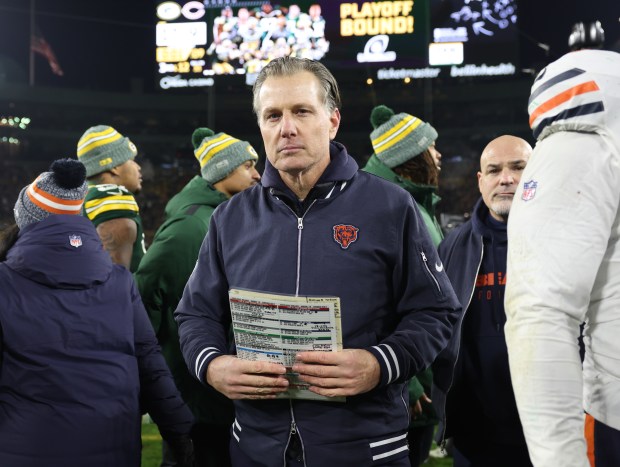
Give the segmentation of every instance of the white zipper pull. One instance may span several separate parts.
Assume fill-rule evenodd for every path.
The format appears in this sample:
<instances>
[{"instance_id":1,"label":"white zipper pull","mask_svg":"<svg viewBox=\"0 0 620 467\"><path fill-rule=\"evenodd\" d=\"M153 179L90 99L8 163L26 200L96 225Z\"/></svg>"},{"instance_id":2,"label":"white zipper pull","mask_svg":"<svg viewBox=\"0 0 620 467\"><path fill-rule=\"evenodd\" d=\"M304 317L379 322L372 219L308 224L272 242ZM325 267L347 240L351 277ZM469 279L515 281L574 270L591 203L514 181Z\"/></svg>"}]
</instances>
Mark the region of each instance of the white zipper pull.
<instances>
[{"instance_id":1,"label":"white zipper pull","mask_svg":"<svg viewBox=\"0 0 620 467\"><path fill-rule=\"evenodd\" d=\"M299 230L303 230L303 218L299 217L301 218L298 218L298 228Z\"/></svg>"},{"instance_id":2,"label":"white zipper pull","mask_svg":"<svg viewBox=\"0 0 620 467\"><path fill-rule=\"evenodd\" d=\"M442 291L439 283L431 271L430 267L429 267L427 258L424 252L425 251L420 251L421 257L423 261L424 265L424 266L435 285L439 293L442 293Z\"/></svg>"}]
</instances>

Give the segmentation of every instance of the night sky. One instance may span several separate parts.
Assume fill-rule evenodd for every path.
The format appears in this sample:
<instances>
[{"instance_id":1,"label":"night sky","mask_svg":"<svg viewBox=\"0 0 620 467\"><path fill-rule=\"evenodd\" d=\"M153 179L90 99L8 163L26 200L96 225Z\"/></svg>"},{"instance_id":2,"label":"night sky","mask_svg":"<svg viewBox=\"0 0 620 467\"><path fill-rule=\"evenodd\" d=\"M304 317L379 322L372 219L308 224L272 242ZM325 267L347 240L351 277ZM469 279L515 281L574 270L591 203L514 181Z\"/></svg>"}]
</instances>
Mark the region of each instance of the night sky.
<instances>
[{"instance_id":1,"label":"night sky","mask_svg":"<svg viewBox=\"0 0 620 467\"><path fill-rule=\"evenodd\" d=\"M147 0L109 0L103 1L81 0L36 0L35 6L37 27L53 49L64 72L62 77L55 76L42 56L35 54L35 84L119 91L129 91L132 77L144 79L145 91L153 87L156 66L154 61L155 49L155 2ZM30 0L0 0L0 54L7 55L23 66L27 78L28 74L30 17L29 12Z\"/></svg>"},{"instance_id":2,"label":"night sky","mask_svg":"<svg viewBox=\"0 0 620 467\"><path fill-rule=\"evenodd\" d=\"M36 0L36 22L40 31L52 47L64 72L62 77L54 76L44 58L39 55L35 57L35 83L40 85L126 92L139 85L146 92L155 92L155 2L150 0ZM585 2L578 0L521 0L519 4L519 31L522 68L539 65L553 60L567 52L567 40L571 26L575 21L598 19L602 21L606 34L606 48L620 51L620 9L618 2L610 0L592 0ZM28 82L29 12L30 0L0 0L0 54L17 65L15 73L21 72L24 82ZM549 54L537 46L537 42L550 45Z\"/></svg>"}]
</instances>

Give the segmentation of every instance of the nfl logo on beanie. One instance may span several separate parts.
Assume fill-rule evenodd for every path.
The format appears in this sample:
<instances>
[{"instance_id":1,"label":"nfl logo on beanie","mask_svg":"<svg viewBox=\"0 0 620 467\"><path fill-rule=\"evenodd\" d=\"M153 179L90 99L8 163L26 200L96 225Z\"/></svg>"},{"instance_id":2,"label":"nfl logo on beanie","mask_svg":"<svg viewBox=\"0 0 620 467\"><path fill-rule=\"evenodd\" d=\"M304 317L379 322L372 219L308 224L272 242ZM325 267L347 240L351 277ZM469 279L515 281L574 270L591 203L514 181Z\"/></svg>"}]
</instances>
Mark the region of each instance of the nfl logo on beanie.
<instances>
[{"instance_id":1,"label":"nfl logo on beanie","mask_svg":"<svg viewBox=\"0 0 620 467\"><path fill-rule=\"evenodd\" d=\"M420 119L405 113L394 114L393 110L383 105L374 108L371 114L371 123L374 129L370 136L375 155L390 169L398 166L420 154L431 146L438 139L438 133L429 123L425 123Z\"/></svg>"},{"instance_id":2,"label":"nfl logo on beanie","mask_svg":"<svg viewBox=\"0 0 620 467\"><path fill-rule=\"evenodd\" d=\"M215 134L210 128L197 128L192 135L192 142L195 149L194 153L200 165L202 177L208 182L213 184L225 178L238 167L248 160L254 161L258 160L258 155L253 147L246 141L242 141L224 133Z\"/></svg>"},{"instance_id":3,"label":"nfl logo on beanie","mask_svg":"<svg viewBox=\"0 0 620 467\"><path fill-rule=\"evenodd\" d=\"M82 163L73 159L61 159L52 163L50 170L39 175L35 181L21 190L14 208L14 215L17 226L21 229L32 223L40 221L54 214L79 215L81 211L88 187L85 180L86 170Z\"/></svg>"},{"instance_id":4,"label":"nfl logo on beanie","mask_svg":"<svg viewBox=\"0 0 620 467\"><path fill-rule=\"evenodd\" d=\"M124 163L129 160L133 159L137 154L137 148L129 139L125 137L112 127L103 125L100 125L89 128L82 136L77 145L77 158L83 163L86 168L86 176L88 178L111 169Z\"/></svg>"}]
</instances>

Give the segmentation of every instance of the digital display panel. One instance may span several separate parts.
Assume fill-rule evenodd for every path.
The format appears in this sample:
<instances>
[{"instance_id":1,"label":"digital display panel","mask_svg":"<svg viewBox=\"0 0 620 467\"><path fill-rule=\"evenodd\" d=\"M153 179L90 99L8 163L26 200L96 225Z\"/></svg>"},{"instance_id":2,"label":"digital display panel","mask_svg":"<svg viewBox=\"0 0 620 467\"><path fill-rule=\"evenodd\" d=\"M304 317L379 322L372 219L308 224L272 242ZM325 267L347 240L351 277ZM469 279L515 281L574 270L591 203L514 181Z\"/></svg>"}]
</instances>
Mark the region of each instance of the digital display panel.
<instances>
[{"instance_id":1,"label":"digital display panel","mask_svg":"<svg viewBox=\"0 0 620 467\"><path fill-rule=\"evenodd\" d=\"M450 65L450 77L466 76L486 76L515 74L518 55L517 18L517 9L516 0L431 0L431 20L432 36L429 48L429 65ZM436 54L432 53L435 48Z\"/></svg>"},{"instance_id":2,"label":"digital display panel","mask_svg":"<svg viewBox=\"0 0 620 467\"><path fill-rule=\"evenodd\" d=\"M518 52L515 28L517 17L515 0L480 1L476 0L424 0L353 2L329 0L275 2L234 0L206 0L200 1L165 1L157 4L156 49L160 89L212 86L216 81L232 75L243 76L247 84L251 84L260 70L272 59L286 54L322 61L334 72L341 70L364 70L364 75L384 79L423 78L458 76L514 74Z\"/></svg>"}]
</instances>

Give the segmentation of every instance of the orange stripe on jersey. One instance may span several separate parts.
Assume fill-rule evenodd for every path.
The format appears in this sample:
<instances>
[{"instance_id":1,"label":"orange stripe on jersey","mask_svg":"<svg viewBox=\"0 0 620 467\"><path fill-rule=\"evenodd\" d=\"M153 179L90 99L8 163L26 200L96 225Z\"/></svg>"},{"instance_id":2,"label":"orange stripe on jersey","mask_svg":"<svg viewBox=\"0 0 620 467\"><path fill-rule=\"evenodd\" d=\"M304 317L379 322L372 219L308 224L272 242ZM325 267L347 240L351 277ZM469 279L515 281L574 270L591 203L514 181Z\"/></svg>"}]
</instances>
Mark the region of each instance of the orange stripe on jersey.
<instances>
[{"instance_id":1,"label":"orange stripe on jersey","mask_svg":"<svg viewBox=\"0 0 620 467\"><path fill-rule=\"evenodd\" d=\"M584 432L587 445L587 454L591 467L595 467L594 444L594 419L591 415L586 413Z\"/></svg>"},{"instance_id":2,"label":"orange stripe on jersey","mask_svg":"<svg viewBox=\"0 0 620 467\"><path fill-rule=\"evenodd\" d=\"M532 127L533 122L541 115L566 102L575 96L599 90L599 88L593 80L573 87L563 92L546 101L536 108L531 115L529 121L530 127Z\"/></svg>"}]
</instances>

